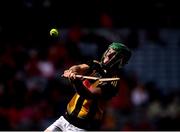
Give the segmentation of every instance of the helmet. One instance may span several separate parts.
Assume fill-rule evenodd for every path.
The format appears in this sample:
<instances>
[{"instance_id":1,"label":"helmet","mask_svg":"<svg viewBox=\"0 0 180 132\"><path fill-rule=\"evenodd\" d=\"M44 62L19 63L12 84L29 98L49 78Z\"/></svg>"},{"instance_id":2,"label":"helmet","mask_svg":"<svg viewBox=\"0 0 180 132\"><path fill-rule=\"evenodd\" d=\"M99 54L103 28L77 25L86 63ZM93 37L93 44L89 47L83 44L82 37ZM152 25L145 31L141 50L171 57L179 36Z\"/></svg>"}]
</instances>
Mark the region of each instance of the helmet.
<instances>
[{"instance_id":1,"label":"helmet","mask_svg":"<svg viewBox=\"0 0 180 132\"><path fill-rule=\"evenodd\" d=\"M110 44L108 48L104 53L102 57L101 62L102 66L107 67L105 68L110 68L114 67L121 68L128 62L131 56L131 52L129 48L125 45L121 43L113 42L114 43ZM105 59L107 55L108 55L111 54L110 58L109 58L108 62L105 63L104 60ZM113 50L113 54L112 52Z\"/></svg>"}]
</instances>

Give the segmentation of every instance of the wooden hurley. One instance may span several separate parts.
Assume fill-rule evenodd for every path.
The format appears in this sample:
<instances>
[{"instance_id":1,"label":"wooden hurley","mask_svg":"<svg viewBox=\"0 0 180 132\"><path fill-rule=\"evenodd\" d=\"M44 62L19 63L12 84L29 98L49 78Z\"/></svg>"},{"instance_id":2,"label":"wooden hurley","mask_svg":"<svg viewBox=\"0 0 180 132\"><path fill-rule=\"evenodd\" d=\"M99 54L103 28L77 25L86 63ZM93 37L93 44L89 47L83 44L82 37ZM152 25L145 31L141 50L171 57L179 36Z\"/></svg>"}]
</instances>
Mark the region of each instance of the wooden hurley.
<instances>
[{"instance_id":1,"label":"wooden hurley","mask_svg":"<svg viewBox=\"0 0 180 132\"><path fill-rule=\"evenodd\" d=\"M97 80L100 79L98 80L102 82L105 81L113 81L120 80L120 78L101 78L89 76L78 75L74 75L78 78L89 79L93 80Z\"/></svg>"}]
</instances>

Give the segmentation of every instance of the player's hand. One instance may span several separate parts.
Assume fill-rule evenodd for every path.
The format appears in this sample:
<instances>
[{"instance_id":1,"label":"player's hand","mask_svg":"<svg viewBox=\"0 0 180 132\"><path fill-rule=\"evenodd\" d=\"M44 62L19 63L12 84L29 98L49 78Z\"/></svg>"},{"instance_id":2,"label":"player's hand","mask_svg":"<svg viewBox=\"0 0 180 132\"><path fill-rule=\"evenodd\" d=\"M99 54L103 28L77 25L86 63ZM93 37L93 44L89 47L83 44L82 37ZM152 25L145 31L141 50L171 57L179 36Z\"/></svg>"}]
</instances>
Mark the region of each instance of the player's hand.
<instances>
[{"instance_id":1,"label":"player's hand","mask_svg":"<svg viewBox=\"0 0 180 132\"><path fill-rule=\"evenodd\" d=\"M73 80L76 79L76 74L78 73L74 72L73 71L73 70L68 69L70 70L65 70L63 76Z\"/></svg>"}]
</instances>

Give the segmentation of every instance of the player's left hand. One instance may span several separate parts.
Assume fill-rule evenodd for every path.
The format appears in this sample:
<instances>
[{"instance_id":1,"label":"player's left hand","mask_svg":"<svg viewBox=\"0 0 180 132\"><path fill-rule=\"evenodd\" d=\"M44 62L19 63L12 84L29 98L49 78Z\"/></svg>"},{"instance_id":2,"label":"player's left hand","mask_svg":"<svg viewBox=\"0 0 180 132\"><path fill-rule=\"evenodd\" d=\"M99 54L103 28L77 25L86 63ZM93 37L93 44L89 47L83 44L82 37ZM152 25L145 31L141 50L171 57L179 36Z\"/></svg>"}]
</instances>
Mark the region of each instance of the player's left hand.
<instances>
[{"instance_id":1,"label":"player's left hand","mask_svg":"<svg viewBox=\"0 0 180 132\"><path fill-rule=\"evenodd\" d=\"M72 71L74 70L65 70L63 76L73 80L76 79L76 74L78 73L74 72Z\"/></svg>"}]
</instances>

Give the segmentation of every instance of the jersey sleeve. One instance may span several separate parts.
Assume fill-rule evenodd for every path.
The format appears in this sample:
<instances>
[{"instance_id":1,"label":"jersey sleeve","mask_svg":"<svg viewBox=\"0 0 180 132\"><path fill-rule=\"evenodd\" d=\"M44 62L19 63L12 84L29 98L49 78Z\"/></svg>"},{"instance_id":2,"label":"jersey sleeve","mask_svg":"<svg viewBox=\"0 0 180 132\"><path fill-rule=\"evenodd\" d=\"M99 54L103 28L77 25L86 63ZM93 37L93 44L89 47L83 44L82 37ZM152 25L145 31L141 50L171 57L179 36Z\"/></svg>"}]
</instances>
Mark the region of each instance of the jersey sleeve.
<instances>
[{"instance_id":1,"label":"jersey sleeve","mask_svg":"<svg viewBox=\"0 0 180 132\"><path fill-rule=\"evenodd\" d=\"M87 62L87 64L89 67L89 68L84 75L88 75L91 74L94 69L98 70L101 69L100 63L98 61L94 60L91 60Z\"/></svg>"},{"instance_id":2,"label":"jersey sleeve","mask_svg":"<svg viewBox=\"0 0 180 132\"><path fill-rule=\"evenodd\" d=\"M118 86L119 82L120 81L113 81L111 82L105 82L100 85L100 86L102 93L101 97L104 99L108 99L107 100L112 98L114 95L115 97L118 92L119 86L118 88L119 84Z\"/></svg>"}]
</instances>

